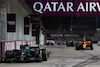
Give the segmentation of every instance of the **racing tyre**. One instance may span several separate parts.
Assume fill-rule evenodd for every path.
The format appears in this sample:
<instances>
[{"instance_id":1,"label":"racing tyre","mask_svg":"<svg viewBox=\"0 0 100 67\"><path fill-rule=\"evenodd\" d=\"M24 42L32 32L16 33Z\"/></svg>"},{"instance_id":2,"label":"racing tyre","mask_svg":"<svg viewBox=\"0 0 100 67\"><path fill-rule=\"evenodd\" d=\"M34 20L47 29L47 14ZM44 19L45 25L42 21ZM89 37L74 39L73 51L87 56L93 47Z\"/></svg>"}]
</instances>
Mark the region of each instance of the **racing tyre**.
<instances>
[{"instance_id":1,"label":"racing tyre","mask_svg":"<svg viewBox=\"0 0 100 67\"><path fill-rule=\"evenodd\" d=\"M11 60L13 57L13 52L11 51L6 51L5 54L5 62L10 62L8 63L13 62Z\"/></svg>"},{"instance_id":2,"label":"racing tyre","mask_svg":"<svg viewBox=\"0 0 100 67\"><path fill-rule=\"evenodd\" d=\"M42 62L42 57L40 55L40 50L36 50L35 53L35 57L39 59L35 61Z\"/></svg>"},{"instance_id":3,"label":"racing tyre","mask_svg":"<svg viewBox=\"0 0 100 67\"><path fill-rule=\"evenodd\" d=\"M93 45L91 43L91 50L93 50Z\"/></svg>"},{"instance_id":4,"label":"racing tyre","mask_svg":"<svg viewBox=\"0 0 100 67\"><path fill-rule=\"evenodd\" d=\"M93 48L90 49L93 50Z\"/></svg>"},{"instance_id":5,"label":"racing tyre","mask_svg":"<svg viewBox=\"0 0 100 67\"><path fill-rule=\"evenodd\" d=\"M13 52L11 51L6 51L5 54L6 58L13 58Z\"/></svg>"},{"instance_id":6,"label":"racing tyre","mask_svg":"<svg viewBox=\"0 0 100 67\"><path fill-rule=\"evenodd\" d=\"M36 50L35 53L35 57L39 58L40 51L38 50Z\"/></svg>"},{"instance_id":7,"label":"racing tyre","mask_svg":"<svg viewBox=\"0 0 100 67\"><path fill-rule=\"evenodd\" d=\"M81 49L77 46L76 45L76 50L80 50Z\"/></svg>"},{"instance_id":8,"label":"racing tyre","mask_svg":"<svg viewBox=\"0 0 100 67\"><path fill-rule=\"evenodd\" d=\"M42 62L42 59L40 55L39 58L38 62Z\"/></svg>"},{"instance_id":9,"label":"racing tyre","mask_svg":"<svg viewBox=\"0 0 100 67\"><path fill-rule=\"evenodd\" d=\"M42 49L42 55L43 61L47 61L48 56L47 55L46 49Z\"/></svg>"},{"instance_id":10,"label":"racing tyre","mask_svg":"<svg viewBox=\"0 0 100 67\"><path fill-rule=\"evenodd\" d=\"M93 50L93 47L91 47L91 50Z\"/></svg>"},{"instance_id":11,"label":"racing tyre","mask_svg":"<svg viewBox=\"0 0 100 67\"><path fill-rule=\"evenodd\" d=\"M21 51L19 50L13 50L14 57L14 61L17 62L21 61L20 60Z\"/></svg>"}]
</instances>

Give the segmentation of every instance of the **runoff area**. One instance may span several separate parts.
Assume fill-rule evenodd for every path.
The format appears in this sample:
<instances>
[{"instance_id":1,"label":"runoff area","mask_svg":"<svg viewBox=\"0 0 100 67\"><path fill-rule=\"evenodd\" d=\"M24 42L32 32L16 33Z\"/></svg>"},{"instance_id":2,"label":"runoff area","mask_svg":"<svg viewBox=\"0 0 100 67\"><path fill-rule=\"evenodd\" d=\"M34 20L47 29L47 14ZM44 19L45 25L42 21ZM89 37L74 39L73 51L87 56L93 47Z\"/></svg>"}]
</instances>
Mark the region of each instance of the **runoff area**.
<instances>
[{"instance_id":1,"label":"runoff area","mask_svg":"<svg viewBox=\"0 0 100 67\"><path fill-rule=\"evenodd\" d=\"M100 67L100 1L98 0L92 0L86 1L88 0L54 0L56 1L50 0L0 0L0 67Z\"/></svg>"}]
</instances>

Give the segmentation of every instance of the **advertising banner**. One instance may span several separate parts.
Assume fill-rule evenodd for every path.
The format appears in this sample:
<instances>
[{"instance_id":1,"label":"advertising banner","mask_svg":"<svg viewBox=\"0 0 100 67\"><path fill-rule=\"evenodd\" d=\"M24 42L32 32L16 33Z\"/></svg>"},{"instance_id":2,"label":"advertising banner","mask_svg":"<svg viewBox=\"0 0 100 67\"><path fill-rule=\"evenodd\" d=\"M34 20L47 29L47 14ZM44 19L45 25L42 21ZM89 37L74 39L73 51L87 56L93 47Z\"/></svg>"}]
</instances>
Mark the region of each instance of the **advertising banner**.
<instances>
[{"instance_id":1,"label":"advertising banner","mask_svg":"<svg viewBox=\"0 0 100 67\"><path fill-rule=\"evenodd\" d=\"M82 38L83 36L83 34L78 34L66 33L47 33L47 38Z\"/></svg>"},{"instance_id":2,"label":"advertising banner","mask_svg":"<svg viewBox=\"0 0 100 67\"><path fill-rule=\"evenodd\" d=\"M26 3L30 6L34 13L38 13L43 15L44 16L100 16L100 0L26 0Z\"/></svg>"}]
</instances>

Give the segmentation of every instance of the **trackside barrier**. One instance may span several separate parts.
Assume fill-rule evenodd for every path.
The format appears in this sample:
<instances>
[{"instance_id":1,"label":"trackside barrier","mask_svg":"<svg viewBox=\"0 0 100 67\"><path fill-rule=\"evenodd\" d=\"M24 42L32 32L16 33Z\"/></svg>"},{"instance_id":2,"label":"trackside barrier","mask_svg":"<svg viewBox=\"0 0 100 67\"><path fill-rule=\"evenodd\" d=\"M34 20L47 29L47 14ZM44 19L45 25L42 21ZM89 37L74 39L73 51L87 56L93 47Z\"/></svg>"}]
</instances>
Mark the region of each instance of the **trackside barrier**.
<instances>
[{"instance_id":1,"label":"trackside barrier","mask_svg":"<svg viewBox=\"0 0 100 67\"><path fill-rule=\"evenodd\" d=\"M39 44L43 45L42 46L46 44L47 41L45 40L41 40L40 39Z\"/></svg>"},{"instance_id":2,"label":"trackside barrier","mask_svg":"<svg viewBox=\"0 0 100 67\"><path fill-rule=\"evenodd\" d=\"M0 42L0 63L2 60L2 42Z\"/></svg>"}]
</instances>

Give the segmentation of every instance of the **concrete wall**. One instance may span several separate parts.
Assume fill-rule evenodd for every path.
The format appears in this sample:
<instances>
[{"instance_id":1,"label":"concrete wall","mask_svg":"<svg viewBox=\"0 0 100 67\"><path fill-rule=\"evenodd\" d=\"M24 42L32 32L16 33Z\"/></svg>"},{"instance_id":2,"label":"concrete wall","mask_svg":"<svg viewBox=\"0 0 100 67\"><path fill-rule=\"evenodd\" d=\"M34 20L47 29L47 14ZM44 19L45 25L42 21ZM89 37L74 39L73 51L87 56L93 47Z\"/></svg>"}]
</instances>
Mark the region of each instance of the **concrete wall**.
<instances>
[{"instance_id":1,"label":"concrete wall","mask_svg":"<svg viewBox=\"0 0 100 67\"><path fill-rule=\"evenodd\" d=\"M45 29L41 21L40 23L40 30L39 40L41 45L44 45L46 41L45 38L45 34L44 36L42 32L45 30ZM43 30L41 30L42 29L43 27Z\"/></svg>"},{"instance_id":2,"label":"concrete wall","mask_svg":"<svg viewBox=\"0 0 100 67\"><path fill-rule=\"evenodd\" d=\"M42 34L42 30L40 30L40 34L39 41L40 39L40 44L43 45L45 44L45 38L44 40L45 36Z\"/></svg>"},{"instance_id":3,"label":"concrete wall","mask_svg":"<svg viewBox=\"0 0 100 67\"><path fill-rule=\"evenodd\" d=\"M2 15L2 9L6 8L6 5L5 0L0 0L0 40L5 40L6 39L6 35L7 31L6 33L7 29L6 18L6 16L5 17L5 21L2 21L2 17L3 13ZM6 12L5 10L4 13L6 15Z\"/></svg>"},{"instance_id":4,"label":"concrete wall","mask_svg":"<svg viewBox=\"0 0 100 67\"><path fill-rule=\"evenodd\" d=\"M31 13L27 13L29 12L24 8L22 7L21 3L17 0L6 0L6 5L7 3L6 7L7 9L7 13L11 13L9 14L13 13L11 14L15 13L16 15L16 32L11 32L13 33L9 32L8 31L7 35L6 41L21 40L36 40L36 37L32 37L31 33L32 27L31 29L32 25L30 23L30 34L28 35L24 35L24 17L25 17L29 14Z\"/></svg>"}]
</instances>

